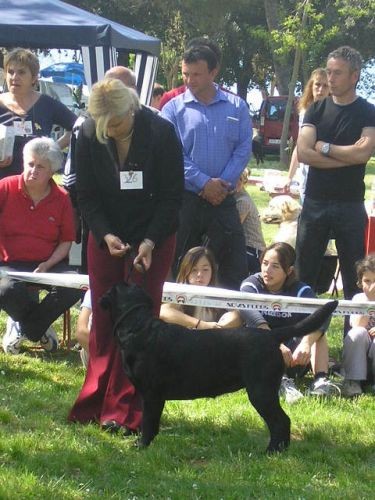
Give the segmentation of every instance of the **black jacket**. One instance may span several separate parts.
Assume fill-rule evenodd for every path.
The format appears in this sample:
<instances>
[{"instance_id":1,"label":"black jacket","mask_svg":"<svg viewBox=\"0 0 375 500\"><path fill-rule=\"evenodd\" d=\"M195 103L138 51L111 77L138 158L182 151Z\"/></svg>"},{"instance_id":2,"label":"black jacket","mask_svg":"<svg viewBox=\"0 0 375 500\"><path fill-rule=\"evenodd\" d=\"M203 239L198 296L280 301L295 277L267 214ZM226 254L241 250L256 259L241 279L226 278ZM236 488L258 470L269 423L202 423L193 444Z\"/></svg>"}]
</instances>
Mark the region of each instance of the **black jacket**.
<instances>
[{"instance_id":1,"label":"black jacket","mask_svg":"<svg viewBox=\"0 0 375 500\"><path fill-rule=\"evenodd\" d=\"M144 238L149 238L158 244L176 231L178 223L178 212L181 204L184 182L182 147L175 133L173 125L146 108L142 107L136 114L132 141L126 163L120 170L143 171L143 189L121 190L118 157L114 141L110 139L107 144L102 144L96 139L95 124L93 118L87 118L81 127L76 144L75 155L77 179L76 183L78 203L83 216L98 243L101 244L105 235L111 233L119 237L124 243L137 244Z\"/></svg>"}]
</instances>

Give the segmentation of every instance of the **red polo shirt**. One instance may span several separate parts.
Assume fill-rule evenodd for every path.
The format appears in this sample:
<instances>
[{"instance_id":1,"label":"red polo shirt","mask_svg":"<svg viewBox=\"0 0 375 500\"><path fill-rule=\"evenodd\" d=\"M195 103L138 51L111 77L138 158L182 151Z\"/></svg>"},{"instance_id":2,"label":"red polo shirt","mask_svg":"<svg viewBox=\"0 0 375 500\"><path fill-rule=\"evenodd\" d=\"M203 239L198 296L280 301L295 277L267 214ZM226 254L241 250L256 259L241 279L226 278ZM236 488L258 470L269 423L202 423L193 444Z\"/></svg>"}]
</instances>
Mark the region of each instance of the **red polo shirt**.
<instances>
[{"instance_id":1,"label":"red polo shirt","mask_svg":"<svg viewBox=\"0 0 375 500\"><path fill-rule=\"evenodd\" d=\"M48 196L35 205L24 189L23 174L0 179L0 260L5 262L22 261L32 261L43 262L49 258L59 243L69 241L75 241L75 230L72 206L68 193L64 189L57 186L51 178L51 190Z\"/></svg>"}]
</instances>

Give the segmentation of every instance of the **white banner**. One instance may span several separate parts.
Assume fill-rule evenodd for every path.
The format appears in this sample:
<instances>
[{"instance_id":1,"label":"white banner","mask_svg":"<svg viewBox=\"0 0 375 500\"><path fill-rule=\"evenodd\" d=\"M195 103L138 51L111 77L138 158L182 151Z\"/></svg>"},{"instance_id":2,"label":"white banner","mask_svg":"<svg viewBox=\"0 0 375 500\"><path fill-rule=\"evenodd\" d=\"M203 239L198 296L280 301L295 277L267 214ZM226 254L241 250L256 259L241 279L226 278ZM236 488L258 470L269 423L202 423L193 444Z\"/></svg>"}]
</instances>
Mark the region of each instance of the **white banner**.
<instances>
[{"instance_id":1,"label":"white banner","mask_svg":"<svg viewBox=\"0 0 375 500\"><path fill-rule=\"evenodd\" d=\"M163 302L176 303L186 305L201 306L217 308L244 310L277 311L282 311L302 313L311 313L331 299L323 299L303 298L275 295L255 294L224 289L213 287L193 286L193 285L170 283L166 282L163 289ZM346 300L340 300L337 308L333 314L340 315L360 314L367 315L375 315L375 302L369 302L359 303Z\"/></svg>"},{"instance_id":2,"label":"white banner","mask_svg":"<svg viewBox=\"0 0 375 500\"><path fill-rule=\"evenodd\" d=\"M212 287L197 286L164 282L162 302L187 305L240 310L281 311L303 313L310 313L331 299L300 298L276 295L254 294ZM88 275L73 273L39 273L4 271L0 271L0 277L7 277L32 283L60 286L83 289L87 289L89 285ZM340 300L334 315L348 315L352 314L375 315L375 302L366 302L360 303L347 300Z\"/></svg>"},{"instance_id":3,"label":"white banner","mask_svg":"<svg viewBox=\"0 0 375 500\"><path fill-rule=\"evenodd\" d=\"M26 281L35 284L41 284L82 289L84 290L89 288L89 280L88 275L79 274L74 272L68 273L40 273L26 272L6 271L0 269L0 278L6 278L6 277L17 280Z\"/></svg>"}]
</instances>

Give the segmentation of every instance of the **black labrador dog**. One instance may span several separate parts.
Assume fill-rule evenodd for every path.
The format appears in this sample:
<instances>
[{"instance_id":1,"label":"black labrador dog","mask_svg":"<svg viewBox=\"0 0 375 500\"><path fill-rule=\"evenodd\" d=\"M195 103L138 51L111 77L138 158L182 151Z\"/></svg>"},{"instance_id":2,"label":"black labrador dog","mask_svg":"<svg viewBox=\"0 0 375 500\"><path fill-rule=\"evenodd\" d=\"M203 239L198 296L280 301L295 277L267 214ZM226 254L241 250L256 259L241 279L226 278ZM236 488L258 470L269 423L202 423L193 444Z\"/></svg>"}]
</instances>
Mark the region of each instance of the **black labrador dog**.
<instances>
[{"instance_id":1,"label":"black labrador dog","mask_svg":"<svg viewBox=\"0 0 375 500\"><path fill-rule=\"evenodd\" d=\"M337 301L329 302L295 326L275 329L269 332L251 328L192 330L178 325L168 324L152 316L152 300L139 286L122 283L114 286L102 299L101 303L104 308L110 308L114 323L114 333L120 345L125 372L143 398L143 415L142 430L139 446L148 446L157 434L164 405L166 400L182 400L216 396L246 388L249 400L267 424L271 436L267 452L281 451L289 446L290 438L290 419L280 406L278 393L284 369L283 359L279 348L280 344L293 337L299 337L318 329L337 307Z\"/></svg>"},{"instance_id":2,"label":"black labrador dog","mask_svg":"<svg viewBox=\"0 0 375 500\"><path fill-rule=\"evenodd\" d=\"M265 154L264 156L263 138L259 135L257 135L253 137L252 142L252 152L254 157L256 161L257 167L260 163L264 163Z\"/></svg>"}]
</instances>

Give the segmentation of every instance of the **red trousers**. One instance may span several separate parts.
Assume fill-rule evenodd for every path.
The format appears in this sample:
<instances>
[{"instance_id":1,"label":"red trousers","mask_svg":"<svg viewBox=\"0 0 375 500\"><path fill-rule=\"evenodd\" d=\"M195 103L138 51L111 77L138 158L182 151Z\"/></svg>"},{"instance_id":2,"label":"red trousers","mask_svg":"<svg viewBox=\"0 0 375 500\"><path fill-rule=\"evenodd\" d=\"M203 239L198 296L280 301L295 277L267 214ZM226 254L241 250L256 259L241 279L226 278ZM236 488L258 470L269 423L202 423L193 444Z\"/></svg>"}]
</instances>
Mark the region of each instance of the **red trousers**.
<instances>
[{"instance_id":1,"label":"red trousers","mask_svg":"<svg viewBox=\"0 0 375 500\"><path fill-rule=\"evenodd\" d=\"M129 278L129 271L132 260L128 257L120 258L115 258L110 255L106 246L100 248L90 233L88 245L88 265L93 312L93 320L89 344L89 364L85 380L80 393L68 417L71 421L84 423L89 422L97 422L102 423L109 420L114 420L119 424L133 430L137 429L141 426L142 412L142 400L125 374L123 369L120 351L113 335L110 313L101 308L99 300L114 284L127 280L141 285L143 281L143 275L133 269ZM146 275L145 282L145 289L153 300L154 306L153 313L155 317L159 316L163 285L172 262L175 248L175 237L174 234L153 250L152 263Z\"/></svg>"}]
</instances>

